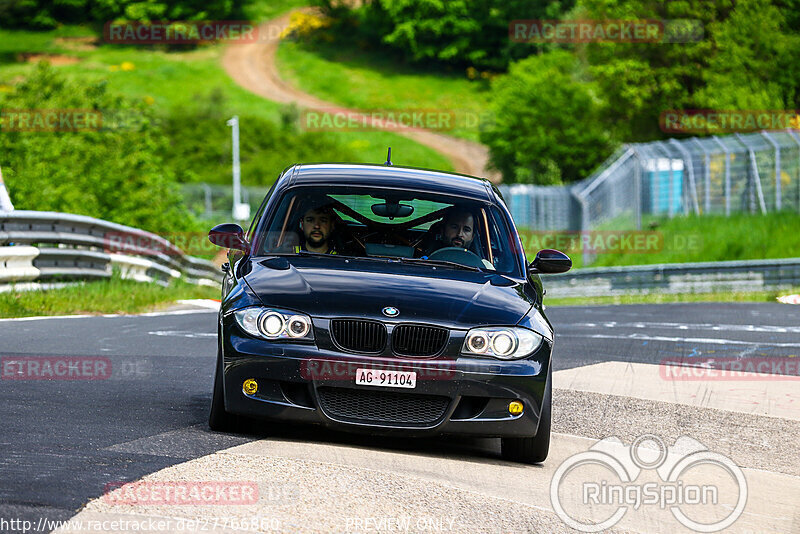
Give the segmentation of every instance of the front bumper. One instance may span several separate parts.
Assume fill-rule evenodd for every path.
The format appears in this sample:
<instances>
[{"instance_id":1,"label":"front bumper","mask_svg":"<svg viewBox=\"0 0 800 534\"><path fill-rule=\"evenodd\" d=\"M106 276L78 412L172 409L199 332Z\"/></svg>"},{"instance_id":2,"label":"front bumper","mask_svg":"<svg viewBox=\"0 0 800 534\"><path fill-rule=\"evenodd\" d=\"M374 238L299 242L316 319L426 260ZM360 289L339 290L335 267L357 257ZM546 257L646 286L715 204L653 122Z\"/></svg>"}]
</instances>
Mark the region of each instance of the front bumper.
<instances>
[{"instance_id":1,"label":"front bumper","mask_svg":"<svg viewBox=\"0 0 800 534\"><path fill-rule=\"evenodd\" d=\"M321 349L314 345L274 342L256 339L243 334L228 315L221 324L225 406L230 413L274 420L320 424L333 429L374 434L417 436L452 434L492 437L532 437L537 431L553 345L547 339L529 359L514 361L461 357L456 358L415 359L366 356ZM414 389L355 385L355 371L359 368L417 372L417 383ZM256 394L244 393L243 382L252 378L259 382ZM507 405L514 400L522 401L524 409L521 414L511 415Z\"/></svg>"}]
</instances>

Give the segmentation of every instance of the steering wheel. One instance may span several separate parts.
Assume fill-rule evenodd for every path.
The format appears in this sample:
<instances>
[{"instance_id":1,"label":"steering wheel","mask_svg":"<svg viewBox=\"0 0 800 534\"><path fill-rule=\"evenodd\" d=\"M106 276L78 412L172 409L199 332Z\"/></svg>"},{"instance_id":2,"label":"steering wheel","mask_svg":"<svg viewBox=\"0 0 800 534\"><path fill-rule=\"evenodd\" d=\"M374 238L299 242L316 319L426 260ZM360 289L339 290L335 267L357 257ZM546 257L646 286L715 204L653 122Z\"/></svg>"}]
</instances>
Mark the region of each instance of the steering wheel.
<instances>
[{"instance_id":1,"label":"steering wheel","mask_svg":"<svg viewBox=\"0 0 800 534\"><path fill-rule=\"evenodd\" d=\"M429 255L429 259L436 260L448 261L472 267L484 269L486 266L478 255L471 251L470 250L458 247L445 247L435 251Z\"/></svg>"}]
</instances>

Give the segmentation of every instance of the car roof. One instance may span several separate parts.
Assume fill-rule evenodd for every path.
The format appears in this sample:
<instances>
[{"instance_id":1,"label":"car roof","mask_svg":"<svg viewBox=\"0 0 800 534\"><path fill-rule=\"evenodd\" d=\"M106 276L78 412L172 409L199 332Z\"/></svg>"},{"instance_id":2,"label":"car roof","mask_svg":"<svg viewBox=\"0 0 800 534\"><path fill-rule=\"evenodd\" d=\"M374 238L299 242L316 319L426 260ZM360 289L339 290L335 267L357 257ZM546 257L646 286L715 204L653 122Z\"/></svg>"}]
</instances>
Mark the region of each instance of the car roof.
<instances>
[{"instance_id":1,"label":"car roof","mask_svg":"<svg viewBox=\"0 0 800 534\"><path fill-rule=\"evenodd\" d=\"M423 191L465 197L477 200L494 200L491 184L487 179L460 174L409 167L366 164L298 164L286 170L283 176L289 178L288 187L306 185L323 185L382 186L392 188Z\"/></svg>"}]
</instances>

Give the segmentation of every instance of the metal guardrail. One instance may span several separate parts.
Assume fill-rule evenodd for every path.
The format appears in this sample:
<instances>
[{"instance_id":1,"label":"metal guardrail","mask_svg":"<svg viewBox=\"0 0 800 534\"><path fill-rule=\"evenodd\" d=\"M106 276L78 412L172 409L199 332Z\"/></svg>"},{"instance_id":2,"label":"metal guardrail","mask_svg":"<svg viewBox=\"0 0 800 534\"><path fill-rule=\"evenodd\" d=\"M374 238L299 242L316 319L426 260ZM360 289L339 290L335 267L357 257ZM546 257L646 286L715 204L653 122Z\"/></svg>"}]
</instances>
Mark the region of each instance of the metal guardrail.
<instances>
[{"instance_id":1,"label":"metal guardrail","mask_svg":"<svg viewBox=\"0 0 800 534\"><path fill-rule=\"evenodd\" d=\"M101 279L110 277L114 266L119 268L123 277L141 281L155 281L166 284L170 279L181 278L196 284L218 286L221 279L221 270L211 262L186 255L171 243L160 236L134 228L86 216L53 212L27 211L0 212L0 284L57 279Z\"/></svg>"},{"instance_id":2,"label":"metal guardrail","mask_svg":"<svg viewBox=\"0 0 800 534\"><path fill-rule=\"evenodd\" d=\"M800 258L787 259L710 262L679 264L667 264L577 269L561 275L549 275L543 281L550 297L612 296L617 295L658 293L703 293L721 291L741 292L774 289L786 289L800 286Z\"/></svg>"}]
</instances>

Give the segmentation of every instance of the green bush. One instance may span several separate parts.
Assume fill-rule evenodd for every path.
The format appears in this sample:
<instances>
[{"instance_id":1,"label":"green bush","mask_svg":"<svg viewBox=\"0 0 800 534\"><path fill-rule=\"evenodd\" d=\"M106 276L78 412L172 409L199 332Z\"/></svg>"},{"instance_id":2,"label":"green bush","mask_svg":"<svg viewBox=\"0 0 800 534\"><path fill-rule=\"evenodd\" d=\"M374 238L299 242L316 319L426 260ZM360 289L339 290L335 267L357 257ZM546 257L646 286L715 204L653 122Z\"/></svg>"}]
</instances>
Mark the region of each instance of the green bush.
<instances>
[{"instance_id":1,"label":"green bush","mask_svg":"<svg viewBox=\"0 0 800 534\"><path fill-rule=\"evenodd\" d=\"M556 184L577 180L587 175L612 150L613 142L601 120L603 109L595 84L581 79L580 63L573 55L565 51L557 50L540 56L533 56L512 65L510 73L493 82L493 109L496 119L493 125L481 135L482 141L490 147L491 162L509 182Z\"/></svg>"},{"instance_id":2,"label":"green bush","mask_svg":"<svg viewBox=\"0 0 800 534\"><path fill-rule=\"evenodd\" d=\"M564 18L592 20L644 19L700 21L704 31L700 40L686 42L636 43L617 42L580 44L547 51L512 64L508 75L496 81L492 100L497 116L497 126L482 137L490 147L493 164L503 172L506 181L530 181L543 184L583 179L621 142L646 142L674 136L661 130L659 118L664 111L684 109L761 110L796 110L800 93L800 35L796 0L689 0L677 2L653 2L649 0L578 0L575 9Z\"/></svg>"},{"instance_id":3,"label":"green bush","mask_svg":"<svg viewBox=\"0 0 800 534\"><path fill-rule=\"evenodd\" d=\"M209 94L195 96L191 105L176 109L164 118L164 131L169 140L164 147L163 158L172 164L177 181L184 183L200 182L229 184L231 180L231 129L225 122L234 114L229 108L221 91L213 90ZM318 132L298 132L297 127L297 111L295 107L288 106L283 109L281 125L257 116L239 114L241 175L248 185L270 186L289 162L355 161L357 157L330 134Z\"/></svg>"},{"instance_id":4,"label":"green bush","mask_svg":"<svg viewBox=\"0 0 800 534\"><path fill-rule=\"evenodd\" d=\"M462 68L470 66L497 71L505 70L511 61L525 57L535 49L528 44L512 42L509 38L508 29L511 21L521 19L548 19L559 18L574 4L574 0L531 2L527 0L506 0L502 2L491 0L375 0L353 10L342 7L344 3L333 0L317 0L317 5L339 22L337 39L354 39L390 50L409 62L454 66Z\"/></svg>"},{"instance_id":5,"label":"green bush","mask_svg":"<svg viewBox=\"0 0 800 534\"><path fill-rule=\"evenodd\" d=\"M0 98L0 106L5 111L0 142L0 162L11 197L17 209L48 210L87 215L156 232L194 230L198 225L185 208L176 184L171 162L165 158L169 140L148 106L108 93L104 83L87 83L68 80L43 62L32 75ZM72 131L21 131L9 122L8 110L94 110L102 113L104 121L101 129Z\"/></svg>"},{"instance_id":6,"label":"green bush","mask_svg":"<svg viewBox=\"0 0 800 534\"><path fill-rule=\"evenodd\" d=\"M168 0L164 1L144 0L13 0L0 2L0 27L21 27L35 29L52 29L60 23L79 23L92 22L102 24L108 21L119 19L142 21L155 20L215 20L224 19L237 11L241 3L236 0Z\"/></svg>"}]
</instances>

